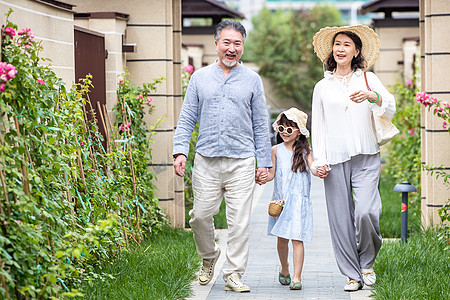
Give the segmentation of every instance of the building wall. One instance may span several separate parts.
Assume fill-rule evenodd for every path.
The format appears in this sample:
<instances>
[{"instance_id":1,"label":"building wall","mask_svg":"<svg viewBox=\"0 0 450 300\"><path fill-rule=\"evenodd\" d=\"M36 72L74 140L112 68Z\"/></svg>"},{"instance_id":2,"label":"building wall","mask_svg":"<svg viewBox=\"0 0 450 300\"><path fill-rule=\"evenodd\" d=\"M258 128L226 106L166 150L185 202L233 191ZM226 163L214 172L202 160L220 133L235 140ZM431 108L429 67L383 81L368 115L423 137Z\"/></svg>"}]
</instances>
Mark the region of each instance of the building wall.
<instances>
[{"instance_id":1,"label":"building wall","mask_svg":"<svg viewBox=\"0 0 450 300\"><path fill-rule=\"evenodd\" d=\"M35 35L35 41L41 41L44 49L40 56L44 58L51 58L52 62L44 62L51 64L53 70L57 76L63 79L67 87L71 87L74 82L75 73L74 62L74 49L73 12L69 10L54 7L34 1L28 0L14 0L11 4L4 1L0 1L0 18L1 24L5 24L6 20L6 15L10 8L14 11L10 16L9 20L18 25L19 30L28 26Z\"/></svg>"},{"instance_id":2,"label":"building wall","mask_svg":"<svg viewBox=\"0 0 450 300\"><path fill-rule=\"evenodd\" d=\"M202 50L203 48L203 54L202 65L208 65L212 63L217 59L217 55L216 48L214 41L214 34L213 32L210 34L184 34L182 37L182 43L185 45L203 45ZM197 70L197 66L196 67Z\"/></svg>"},{"instance_id":3,"label":"building wall","mask_svg":"<svg viewBox=\"0 0 450 300\"><path fill-rule=\"evenodd\" d=\"M445 29L450 20L450 1L444 0L420 0L421 68L421 89L434 97L444 101L450 102L450 60L450 40ZM447 173L450 168L450 140L448 131L442 128L442 119L435 116L426 109L422 108L421 115L422 164L433 166L444 166ZM441 223L437 210L449 201L449 196L448 185L445 186L442 179L429 175L425 172L422 172L422 224L426 227L431 225Z\"/></svg>"},{"instance_id":4,"label":"building wall","mask_svg":"<svg viewBox=\"0 0 450 300\"><path fill-rule=\"evenodd\" d=\"M387 86L392 85L400 81L404 81L404 68L406 67L408 71L406 73L410 74L411 66L405 64L413 59L411 53L406 53L404 52L404 39L406 38L419 37L419 27L380 27L375 29L376 33L378 34L381 42L380 54L374 65L374 71L383 83ZM405 57L405 54L409 55Z\"/></svg>"}]
</instances>

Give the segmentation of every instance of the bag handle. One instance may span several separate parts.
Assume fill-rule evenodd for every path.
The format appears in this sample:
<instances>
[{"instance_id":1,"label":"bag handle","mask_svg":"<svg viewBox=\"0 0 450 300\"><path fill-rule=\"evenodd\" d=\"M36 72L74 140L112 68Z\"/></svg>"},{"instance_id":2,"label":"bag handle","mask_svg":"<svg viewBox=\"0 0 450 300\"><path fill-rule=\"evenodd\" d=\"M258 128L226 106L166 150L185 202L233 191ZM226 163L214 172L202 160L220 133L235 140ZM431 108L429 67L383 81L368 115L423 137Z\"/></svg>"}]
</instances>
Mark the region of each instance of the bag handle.
<instances>
[{"instance_id":1,"label":"bag handle","mask_svg":"<svg viewBox=\"0 0 450 300\"><path fill-rule=\"evenodd\" d=\"M368 91L371 91L370 87L369 87L366 73L365 71L364 74L365 81Z\"/></svg>"}]
</instances>

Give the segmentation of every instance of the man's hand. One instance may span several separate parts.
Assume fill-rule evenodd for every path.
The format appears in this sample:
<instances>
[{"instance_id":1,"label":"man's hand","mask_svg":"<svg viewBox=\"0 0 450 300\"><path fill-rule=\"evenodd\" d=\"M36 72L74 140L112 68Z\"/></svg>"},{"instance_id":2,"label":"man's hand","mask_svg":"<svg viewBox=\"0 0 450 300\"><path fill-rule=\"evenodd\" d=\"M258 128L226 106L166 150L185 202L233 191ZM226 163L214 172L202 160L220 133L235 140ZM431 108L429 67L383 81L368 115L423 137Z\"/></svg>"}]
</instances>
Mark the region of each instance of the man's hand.
<instances>
[{"instance_id":1,"label":"man's hand","mask_svg":"<svg viewBox=\"0 0 450 300\"><path fill-rule=\"evenodd\" d=\"M181 154L178 154L174 162L173 167L174 165L175 174L181 177L184 177L185 167L187 159L185 155Z\"/></svg>"},{"instance_id":2,"label":"man's hand","mask_svg":"<svg viewBox=\"0 0 450 300\"><path fill-rule=\"evenodd\" d=\"M266 182L267 175L268 169L264 167L259 167L261 168L257 168L255 176L255 182L261 185L261 184L265 184Z\"/></svg>"}]
</instances>

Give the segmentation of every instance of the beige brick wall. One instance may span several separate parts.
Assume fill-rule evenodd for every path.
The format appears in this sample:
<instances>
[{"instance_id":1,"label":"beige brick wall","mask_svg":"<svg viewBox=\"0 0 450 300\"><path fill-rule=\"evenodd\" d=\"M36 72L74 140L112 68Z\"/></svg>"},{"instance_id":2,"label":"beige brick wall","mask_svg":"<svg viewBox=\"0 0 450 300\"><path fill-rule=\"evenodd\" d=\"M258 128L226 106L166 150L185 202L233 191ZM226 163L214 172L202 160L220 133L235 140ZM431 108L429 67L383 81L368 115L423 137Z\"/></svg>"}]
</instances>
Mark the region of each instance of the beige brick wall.
<instances>
[{"instance_id":1,"label":"beige brick wall","mask_svg":"<svg viewBox=\"0 0 450 300\"><path fill-rule=\"evenodd\" d=\"M157 188L156 195L160 200L161 207L166 211L174 227L184 227L184 212L183 179L175 177L172 164L173 135L181 105L181 0L130 0L126 1L116 0L110 0L106 6L103 1L93 0L71 0L71 3L78 5L74 9L78 12L117 12L128 14L129 18L126 24L115 24L110 20L95 20L88 24L110 37L111 45L106 45L108 51L115 49L118 41L114 39L115 33L124 32L126 44L136 44L136 53L128 53L123 56L123 63L131 74L131 80L137 84L152 82L154 78L162 76L166 79L152 96L156 111L151 115L145 115L145 121L149 127L155 124L159 118L163 118L158 127L152 146L153 166L157 179ZM108 91L113 91L115 83L113 78L120 65L119 53L113 50L111 73L107 73ZM111 108L114 101L111 96L107 108Z\"/></svg>"},{"instance_id":2,"label":"beige brick wall","mask_svg":"<svg viewBox=\"0 0 450 300\"><path fill-rule=\"evenodd\" d=\"M6 18L5 14L12 8L13 12L10 17L10 21L17 24L19 29L29 27L35 35L35 41L41 41L44 49L40 57L47 58L51 58L52 62L50 62L53 70L58 77L62 78L68 88L70 88L74 82L75 73L74 64L74 53L73 14L72 12L29 0L13 0L10 4L6 4L4 0L0 2L0 22L5 25Z\"/></svg>"},{"instance_id":3,"label":"beige brick wall","mask_svg":"<svg viewBox=\"0 0 450 300\"><path fill-rule=\"evenodd\" d=\"M445 0L420 0L421 64L421 74L422 78L421 85L422 90L441 100L450 102L450 63L450 39L448 39L446 30L443 30L450 21L450 2ZM421 112L422 118L421 129L422 139L422 165L438 166L443 165L448 171L450 168L450 137L447 131L442 128L442 119L435 116L426 109L422 108ZM434 176L429 175L425 172L422 172L422 224L426 227L431 225L441 223L437 212L439 208L447 202L449 198L449 193L448 189L444 184L441 178L438 179Z\"/></svg>"},{"instance_id":4,"label":"beige brick wall","mask_svg":"<svg viewBox=\"0 0 450 300\"><path fill-rule=\"evenodd\" d=\"M392 85L403 80L402 74L403 74L404 65L398 63L405 60L404 55L405 57L403 41L404 38L417 37L419 36L419 29L412 27L382 27L380 28L376 28L376 31L379 36L381 43L380 54L374 66L374 71L383 83L387 86Z\"/></svg>"}]
</instances>

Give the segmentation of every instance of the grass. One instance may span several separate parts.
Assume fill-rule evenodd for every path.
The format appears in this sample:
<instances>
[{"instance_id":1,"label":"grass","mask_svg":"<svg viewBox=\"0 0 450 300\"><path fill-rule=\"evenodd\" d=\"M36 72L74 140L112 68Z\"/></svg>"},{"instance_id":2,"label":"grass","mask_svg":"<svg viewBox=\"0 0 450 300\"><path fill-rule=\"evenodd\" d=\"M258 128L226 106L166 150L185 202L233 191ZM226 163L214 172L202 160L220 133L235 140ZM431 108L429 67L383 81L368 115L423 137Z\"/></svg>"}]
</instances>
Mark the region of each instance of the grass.
<instances>
[{"instance_id":1,"label":"grass","mask_svg":"<svg viewBox=\"0 0 450 300\"><path fill-rule=\"evenodd\" d=\"M411 236L405 245L398 241L384 243L379 253L374 267L377 274L377 283L375 287L374 294L376 299L450 299L450 251L444 240L439 235L436 231L427 230L422 233L416 233Z\"/></svg>"},{"instance_id":2,"label":"grass","mask_svg":"<svg viewBox=\"0 0 450 300\"><path fill-rule=\"evenodd\" d=\"M226 206L224 198L221 203L219 212L218 214L214 216L214 224L216 229L227 229L226 210Z\"/></svg>"},{"instance_id":3,"label":"grass","mask_svg":"<svg viewBox=\"0 0 450 300\"><path fill-rule=\"evenodd\" d=\"M380 217L380 227L382 238L400 238L401 232L401 211L402 193L397 192L393 192L394 186L398 183L385 173L381 173L380 184L379 190L382 202L382 213ZM408 234L412 234L421 232L420 203L414 202L415 193L409 193L408 222Z\"/></svg>"},{"instance_id":4,"label":"grass","mask_svg":"<svg viewBox=\"0 0 450 300\"><path fill-rule=\"evenodd\" d=\"M129 252L122 253L118 259L112 263L105 263L99 267L103 273L111 274L113 278L100 279L93 282L92 286L85 284L82 289L82 293L86 296L82 299L143 299L166 300L183 299L191 295L191 284L200 265L200 259L196 253L195 245L191 232L180 229L173 229L167 228L154 235L137 247Z\"/></svg>"}]
</instances>

